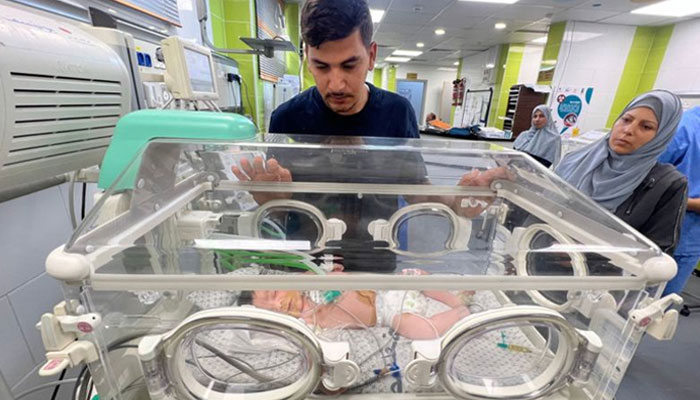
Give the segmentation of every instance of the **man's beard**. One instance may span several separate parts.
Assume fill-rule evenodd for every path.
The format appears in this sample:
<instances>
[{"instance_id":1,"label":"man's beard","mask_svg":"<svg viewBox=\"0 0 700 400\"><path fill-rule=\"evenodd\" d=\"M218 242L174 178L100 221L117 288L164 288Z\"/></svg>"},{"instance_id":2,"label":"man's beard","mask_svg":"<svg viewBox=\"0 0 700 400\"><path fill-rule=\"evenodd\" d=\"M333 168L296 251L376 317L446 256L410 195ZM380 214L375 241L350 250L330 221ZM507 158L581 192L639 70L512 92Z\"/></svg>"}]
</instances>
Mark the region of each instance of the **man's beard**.
<instances>
[{"instance_id":1,"label":"man's beard","mask_svg":"<svg viewBox=\"0 0 700 400\"><path fill-rule=\"evenodd\" d=\"M337 113L346 113L350 112L354 108L357 103L355 100L354 102L355 96L349 94L343 93L329 93L324 96L326 101L326 105L333 111ZM333 102L333 98L342 97L343 103L339 104Z\"/></svg>"}]
</instances>

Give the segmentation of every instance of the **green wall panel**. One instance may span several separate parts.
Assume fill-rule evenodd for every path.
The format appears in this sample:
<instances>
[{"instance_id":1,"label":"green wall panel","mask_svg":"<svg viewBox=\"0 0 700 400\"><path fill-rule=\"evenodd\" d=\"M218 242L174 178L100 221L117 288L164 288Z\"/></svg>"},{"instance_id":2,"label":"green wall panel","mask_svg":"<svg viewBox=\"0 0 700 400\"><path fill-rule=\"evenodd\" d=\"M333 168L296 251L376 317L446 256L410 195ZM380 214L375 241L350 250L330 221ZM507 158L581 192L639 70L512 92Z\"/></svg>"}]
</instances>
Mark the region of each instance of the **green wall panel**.
<instances>
[{"instance_id":1,"label":"green wall panel","mask_svg":"<svg viewBox=\"0 0 700 400\"><path fill-rule=\"evenodd\" d=\"M299 47L300 28L299 21L299 4L290 3L285 5L285 22L287 30L287 34L290 40L298 51ZM294 75L300 75L300 61L298 53L290 52L285 52L285 58L287 69L286 68L287 74Z\"/></svg>"},{"instance_id":2,"label":"green wall panel","mask_svg":"<svg viewBox=\"0 0 700 400\"><path fill-rule=\"evenodd\" d=\"M522 52L524 45L520 44L504 44L500 46L498 60L495 66L496 70L496 82L494 88L494 98L492 102L492 110L490 114L488 126L498 127L503 128L503 121L497 118L505 114L505 108L507 104L509 88L514 83L510 83L506 78L513 80L513 69L516 68L515 62L517 61L517 71L515 75L516 84L522 58ZM519 50L519 54L514 50Z\"/></svg>"},{"instance_id":3,"label":"green wall panel","mask_svg":"<svg viewBox=\"0 0 700 400\"><path fill-rule=\"evenodd\" d=\"M375 68L373 72L373 85L378 88L381 88L382 84L382 77L383 69L381 68Z\"/></svg>"},{"instance_id":4,"label":"green wall panel","mask_svg":"<svg viewBox=\"0 0 700 400\"><path fill-rule=\"evenodd\" d=\"M670 39L675 25L668 25L659 27L637 27L633 41L629 51L625 65L607 121L606 127L611 128L618 115L631 100L636 96L652 89L654 85Z\"/></svg>"},{"instance_id":5,"label":"green wall panel","mask_svg":"<svg viewBox=\"0 0 700 400\"><path fill-rule=\"evenodd\" d=\"M547 38L547 42L544 49L540 70L548 69L550 68L555 69L564 34L566 25L565 20L551 25L548 32ZM538 79L538 84L549 85L552 83L550 79ZM552 77L554 71L552 69Z\"/></svg>"}]
</instances>

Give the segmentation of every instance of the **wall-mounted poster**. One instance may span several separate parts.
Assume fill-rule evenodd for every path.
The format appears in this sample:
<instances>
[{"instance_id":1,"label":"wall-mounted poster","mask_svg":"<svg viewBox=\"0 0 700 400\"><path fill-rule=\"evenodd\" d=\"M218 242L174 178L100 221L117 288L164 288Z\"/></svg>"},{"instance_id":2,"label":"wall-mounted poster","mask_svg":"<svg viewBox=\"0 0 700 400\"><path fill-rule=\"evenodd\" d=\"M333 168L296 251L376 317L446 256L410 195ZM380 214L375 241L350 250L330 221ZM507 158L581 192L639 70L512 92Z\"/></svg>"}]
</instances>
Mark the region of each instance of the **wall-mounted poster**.
<instances>
[{"instance_id":1,"label":"wall-mounted poster","mask_svg":"<svg viewBox=\"0 0 700 400\"><path fill-rule=\"evenodd\" d=\"M551 98L551 107L556 124L561 134L566 137L571 137L574 131L580 123L580 121L591 101L593 91L593 87L556 87Z\"/></svg>"}]
</instances>

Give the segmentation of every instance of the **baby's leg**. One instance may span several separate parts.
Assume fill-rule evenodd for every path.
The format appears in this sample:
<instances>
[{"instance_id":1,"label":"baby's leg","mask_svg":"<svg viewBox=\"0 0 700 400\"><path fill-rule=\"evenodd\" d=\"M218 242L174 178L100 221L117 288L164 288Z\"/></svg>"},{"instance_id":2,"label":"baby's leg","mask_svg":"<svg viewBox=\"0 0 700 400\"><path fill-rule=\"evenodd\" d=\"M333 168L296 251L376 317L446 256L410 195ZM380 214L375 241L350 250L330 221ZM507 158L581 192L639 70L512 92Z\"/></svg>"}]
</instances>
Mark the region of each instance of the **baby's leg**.
<instances>
[{"instance_id":1,"label":"baby's leg","mask_svg":"<svg viewBox=\"0 0 700 400\"><path fill-rule=\"evenodd\" d=\"M404 313L393 317L392 322L393 329L400 335L410 339L419 340L435 339L443 334L458 321L470 314L468 309L463 305L435 315L429 318L410 313Z\"/></svg>"}]
</instances>

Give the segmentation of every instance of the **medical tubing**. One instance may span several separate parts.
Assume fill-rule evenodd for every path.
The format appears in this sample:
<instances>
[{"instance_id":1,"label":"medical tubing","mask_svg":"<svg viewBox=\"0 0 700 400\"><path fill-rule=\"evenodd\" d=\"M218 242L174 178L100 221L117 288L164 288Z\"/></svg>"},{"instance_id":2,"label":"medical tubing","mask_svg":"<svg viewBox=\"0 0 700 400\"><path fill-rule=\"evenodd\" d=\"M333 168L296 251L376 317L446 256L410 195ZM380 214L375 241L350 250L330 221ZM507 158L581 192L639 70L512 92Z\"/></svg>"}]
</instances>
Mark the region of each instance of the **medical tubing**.
<instances>
[{"instance_id":1,"label":"medical tubing","mask_svg":"<svg viewBox=\"0 0 700 400\"><path fill-rule=\"evenodd\" d=\"M60 389L60 384L58 385L56 385L52 394L51 399L51 400L55 400L57 396ZM58 379L59 382L63 381L67 371L67 369L64 369L61 373Z\"/></svg>"},{"instance_id":2,"label":"medical tubing","mask_svg":"<svg viewBox=\"0 0 700 400\"><path fill-rule=\"evenodd\" d=\"M274 381L274 378L258 373L255 369L248 365L244 362L228 355L202 340L198 339L195 339L195 343L196 343L217 356L224 361L255 379L261 382L269 382Z\"/></svg>"},{"instance_id":3,"label":"medical tubing","mask_svg":"<svg viewBox=\"0 0 700 400\"><path fill-rule=\"evenodd\" d=\"M74 191L76 179L79 172L79 170L75 170L71 175L69 186L68 198L70 219L71 220L72 228L75 230L77 227L77 220L75 212L75 200Z\"/></svg>"},{"instance_id":4,"label":"medical tubing","mask_svg":"<svg viewBox=\"0 0 700 400\"><path fill-rule=\"evenodd\" d=\"M80 371L75 381L76 383L74 386L73 391L71 397L72 400L81 400L85 398L85 395L79 396L83 390L81 388L84 381L84 374L89 373L87 365L84 365Z\"/></svg>"},{"instance_id":5,"label":"medical tubing","mask_svg":"<svg viewBox=\"0 0 700 400\"><path fill-rule=\"evenodd\" d=\"M380 342L379 338L375 333L371 331L369 327L356 316L343 307L336 303L335 306L336 306L344 312L349 315L354 319L360 324L361 324L366 331L371 334L371 335L374 339L378 347L380 344ZM383 354L382 353L382 357L385 358Z\"/></svg>"},{"instance_id":6,"label":"medical tubing","mask_svg":"<svg viewBox=\"0 0 700 400\"><path fill-rule=\"evenodd\" d=\"M15 400L20 400L20 399L40 390L60 385L67 383L72 383L77 382L77 378L71 378L73 379L58 380L51 382L46 383L39 385L20 393L15 396Z\"/></svg>"},{"instance_id":7,"label":"medical tubing","mask_svg":"<svg viewBox=\"0 0 700 400\"><path fill-rule=\"evenodd\" d=\"M299 354L295 354L294 356L289 359L285 361L271 366L263 367L257 369L258 371L262 370L266 370L278 367L287 364L291 362L300 356ZM238 372L234 374L223 380L228 382L229 380L234 378L235 377L244 373L245 372Z\"/></svg>"},{"instance_id":8,"label":"medical tubing","mask_svg":"<svg viewBox=\"0 0 700 400\"><path fill-rule=\"evenodd\" d=\"M367 356L364 360L359 363L359 365L363 365L366 362L378 352L382 352L383 349L388 346L391 341L394 340L393 336L392 336L381 346L374 352ZM403 313L403 309L405 300L406 299L407 291L404 291L399 312L399 318L397 323L397 327L400 326ZM382 356L384 356L383 353Z\"/></svg>"}]
</instances>

